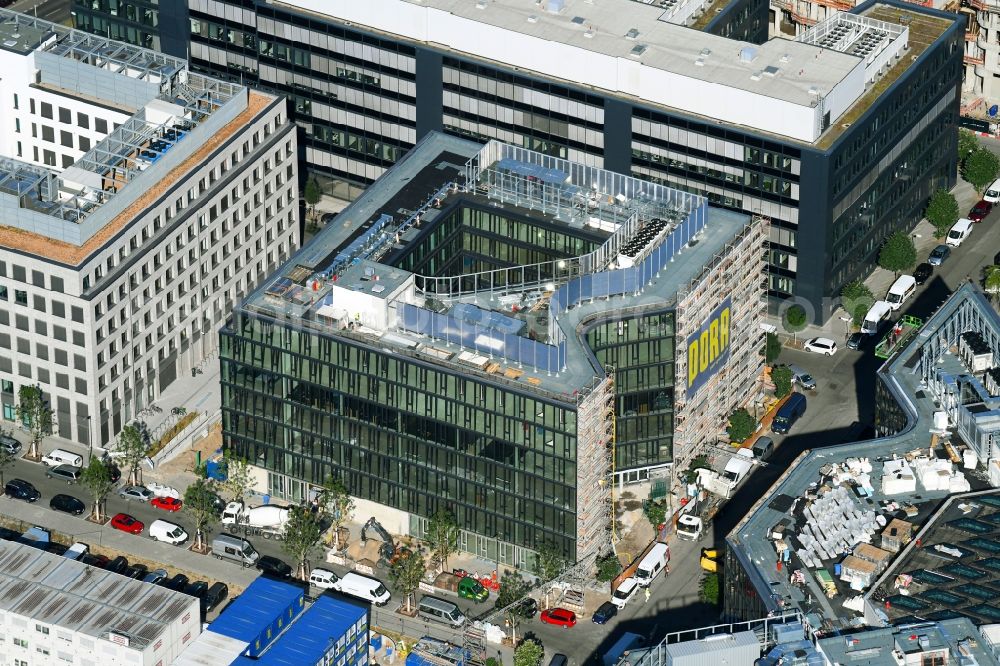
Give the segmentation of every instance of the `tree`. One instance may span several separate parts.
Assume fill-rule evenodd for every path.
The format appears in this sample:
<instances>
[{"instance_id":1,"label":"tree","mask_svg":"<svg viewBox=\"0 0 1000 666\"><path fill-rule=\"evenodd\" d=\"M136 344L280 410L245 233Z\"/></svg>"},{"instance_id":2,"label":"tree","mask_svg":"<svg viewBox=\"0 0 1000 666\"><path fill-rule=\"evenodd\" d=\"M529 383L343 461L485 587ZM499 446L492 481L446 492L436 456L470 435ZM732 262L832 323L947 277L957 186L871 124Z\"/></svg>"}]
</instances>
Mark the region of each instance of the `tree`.
<instances>
[{"instance_id":1,"label":"tree","mask_svg":"<svg viewBox=\"0 0 1000 666\"><path fill-rule=\"evenodd\" d=\"M350 520L355 508L355 504L346 487L341 480L328 476L319 497L319 502L321 509L331 520L333 546L334 550L340 550L339 531L342 525Z\"/></svg>"},{"instance_id":2,"label":"tree","mask_svg":"<svg viewBox=\"0 0 1000 666\"><path fill-rule=\"evenodd\" d=\"M622 566L620 560L614 552L610 552L604 556L597 558L597 570L596 579L600 582L610 582L622 572Z\"/></svg>"},{"instance_id":3,"label":"tree","mask_svg":"<svg viewBox=\"0 0 1000 666\"><path fill-rule=\"evenodd\" d=\"M995 303L1000 293L1000 266L993 265L986 267L983 285L984 291L991 296L991 298ZM0 474L0 481L2 481L2 474Z\"/></svg>"},{"instance_id":4,"label":"tree","mask_svg":"<svg viewBox=\"0 0 1000 666\"><path fill-rule=\"evenodd\" d=\"M447 509L439 508L429 521L426 539L434 556L443 570L447 567L448 557L458 551L459 528L454 514Z\"/></svg>"},{"instance_id":5,"label":"tree","mask_svg":"<svg viewBox=\"0 0 1000 666\"><path fill-rule=\"evenodd\" d=\"M681 473L681 480L687 484L692 484L698 481L697 469L711 469L707 456L702 454L695 457L692 461L687 470Z\"/></svg>"},{"instance_id":6,"label":"tree","mask_svg":"<svg viewBox=\"0 0 1000 666\"><path fill-rule=\"evenodd\" d=\"M224 489L232 495L233 501L244 503L246 496L255 490L256 481L251 472L251 467L246 460L235 456L226 456L226 479L222 484Z\"/></svg>"},{"instance_id":7,"label":"tree","mask_svg":"<svg viewBox=\"0 0 1000 666\"><path fill-rule=\"evenodd\" d=\"M0 444L0 493L3 493L2 489L5 485L4 475L5 471L11 467L17 458L15 453L7 448L7 446ZM0 439L5 437L13 440L12 432L9 430L0 429Z\"/></svg>"},{"instance_id":8,"label":"tree","mask_svg":"<svg viewBox=\"0 0 1000 666\"><path fill-rule=\"evenodd\" d=\"M765 361L766 365L772 365L777 361L783 346L778 336L774 333L766 333L765 340L765 347L764 351Z\"/></svg>"},{"instance_id":9,"label":"tree","mask_svg":"<svg viewBox=\"0 0 1000 666\"><path fill-rule=\"evenodd\" d=\"M102 523L105 517L104 510L106 499L114 487L109 469L106 463L98 457L92 457L86 467L83 468L80 474L80 481L89 491L93 500L92 519Z\"/></svg>"},{"instance_id":10,"label":"tree","mask_svg":"<svg viewBox=\"0 0 1000 666\"><path fill-rule=\"evenodd\" d=\"M526 580L516 573L508 571L503 574L495 603L495 608L503 611L505 624L511 629L511 638L516 644L516 632L521 620L530 616L531 612L530 606L522 602L530 590L530 586Z\"/></svg>"},{"instance_id":11,"label":"tree","mask_svg":"<svg viewBox=\"0 0 1000 666\"><path fill-rule=\"evenodd\" d=\"M930 198L925 214L926 218L935 228L938 238L944 237L960 216L960 210L956 199L950 192L944 189L938 189Z\"/></svg>"},{"instance_id":12,"label":"tree","mask_svg":"<svg viewBox=\"0 0 1000 666\"><path fill-rule=\"evenodd\" d=\"M40 445L43 437L51 433L52 419L52 412L39 385L33 386L22 386L18 393L18 403L16 407L16 416L28 429L31 438L29 451L26 457L36 460L40 458Z\"/></svg>"},{"instance_id":13,"label":"tree","mask_svg":"<svg viewBox=\"0 0 1000 666\"><path fill-rule=\"evenodd\" d=\"M404 596L406 600L406 612L411 611L414 593L418 588L426 570L422 554L419 550L415 550L406 555L401 557L392 564L390 571L390 577L394 585Z\"/></svg>"},{"instance_id":14,"label":"tree","mask_svg":"<svg viewBox=\"0 0 1000 666\"><path fill-rule=\"evenodd\" d=\"M958 154L959 168L961 168L966 158L979 148L979 141L977 136L970 131L965 129L960 129L958 139Z\"/></svg>"},{"instance_id":15,"label":"tree","mask_svg":"<svg viewBox=\"0 0 1000 666\"><path fill-rule=\"evenodd\" d=\"M185 489L182 509L191 515L194 521L196 535L195 550L202 552L206 550L204 542L204 534L207 530L207 525L217 517L217 509L215 505L215 495L206 479L200 478Z\"/></svg>"},{"instance_id":16,"label":"tree","mask_svg":"<svg viewBox=\"0 0 1000 666\"><path fill-rule=\"evenodd\" d=\"M887 238L880 251L878 262L881 267L894 273L894 277L898 277L899 273L910 270L916 264L916 248L910 235L901 231L897 231Z\"/></svg>"},{"instance_id":17,"label":"tree","mask_svg":"<svg viewBox=\"0 0 1000 666\"><path fill-rule=\"evenodd\" d=\"M304 200L310 207L310 211L314 213L314 207L321 199L322 195L322 191L319 184L315 178L309 178L306 183L303 195Z\"/></svg>"},{"instance_id":18,"label":"tree","mask_svg":"<svg viewBox=\"0 0 1000 666\"><path fill-rule=\"evenodd\" d=\"M514 666L540 666L542 660L544 655L544 651L541 645L533 639L527 639L516 648L514 654Z\"/></svg>"},{"instance_id":19,"label":"tree","mask_svg":"<svg viewBox=\"0 0 1000 666\"><path fill-rule=\"evenodd\" d=\"M780 366L772 369L771 374L771 379L775 386L775 397L780 399L788 395L792 390L792 372L788 366Z\"/></svg>"},{"instance_id":20,"label":"tree","mask_svg":"<svg viewBox=\"0 0 1000 666\"><path fill-rule=\"evenodd\" d=\"M846 284L841 291L842 308L853 318L853 322L856 326L860 326L863 322L865 316L875 302L875 298L869 287L859 280Z\"/></svg>"},{"instance_id":21,"label":"tree","mask_svg":"<svg viewBox=\"0 0 1000 666\"><path fill-rule=\"evenodd\" d=\"M713 605L718 605L720 601L720 596L719 575L716 573L706 573L703 577L700 586L699 595L702 600Z\"/></svg>"},{"instance_id":22,"label":"tree","mask_svg":"<svg viewBox=\"0 0 1000 666\"><path fill-rule=\"evenodd\" d=\"M787 308L783 316L783 323L785 330L793 334L800 332L807 326L807 314L805 308L800 305L796 304Z\"/></svg>"},{"instance_id":23,"label":"tree","mask_svg":"<svg viewBox=\"0 0 1000 666\"><path fill-rule=\"evenodd\" d=\"M963 178L975 188L977 192L982 192L989 184L995 180L1000 169L1000 159L988 149L980 147L968 156L963 164L962 172Z\"/></svg>"},{"instance_id":24,"label":"tree","mask_svg":"<svg viewBox=\"0 0 1000 666\"><path fill-rule=\"evenodd\" d=\"M128 483L133 485L140 484L142 479L141 464L146 457L149 446L149 437L144 422L135 422L127 425L120 432L116 446L116 451L121 455L122 463L128 471Z\"/></svg>"},{"instance_id":25,"label":"tree","mask_svg":"<svg viewBox=\"0 0 1000 666\"><path fill-rule=\"evenodd\" d=\"M651 502L646 503L645 512L647 517L654 529L658 529L658 526L664 523L666 519L666 504L662 501Z\"/></svg>"},{"instance_id":26,"label":"tree","mask_svg":"<svg viewBox=\"0 0 1000 666\"><path fill-rule=\"evenodd\" d=\"M566 562L560 550L552 542L544 542L538 550L534 566L534 572L541 580L541 582L547 582L556 578L566 568Z\"/></svg>"},{"instance_id":27,"label":"tree","mask_svg":"<svg viewBox=\"0 0 1000 666\"><path fill-rule=\"evenodd\" d=\"M729 417L727 431L731 442L738 443L745 441L756 432L756 422L753 416L743 407L734 411Z\"/></svg>"},{"instance_id":28,"label":"tree","mask_svg":"<svg viewBox=\"0 0 1000 666\"><path fill-rule=\"evenodd\" d=\"M284 539L281 547L295 560L297 568L297 575L303 580L308 580L309 573L308 566L308 559L310 554L321 542L323 531L318 515L305 507L298 506L289 508L289 515L284 530Z\"/></svg>"}]
</instances>

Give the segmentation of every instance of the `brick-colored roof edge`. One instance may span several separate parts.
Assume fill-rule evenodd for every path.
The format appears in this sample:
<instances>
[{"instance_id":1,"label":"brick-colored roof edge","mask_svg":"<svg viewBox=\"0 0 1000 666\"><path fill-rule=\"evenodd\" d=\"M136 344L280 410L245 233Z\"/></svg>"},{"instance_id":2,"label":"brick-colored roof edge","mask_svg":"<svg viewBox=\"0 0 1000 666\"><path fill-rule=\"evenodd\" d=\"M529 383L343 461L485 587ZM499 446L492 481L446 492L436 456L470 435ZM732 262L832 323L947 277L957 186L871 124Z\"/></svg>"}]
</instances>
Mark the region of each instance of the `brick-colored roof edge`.
<instances>
[{"instance_id":1,"label":"brick-colored roof edge","mask_svg":"<svg viewBox=\"0 0 1000 666\"><path fill-rule=\"evenodd\" d=\"M82 245L78 246L14 227L0 225L0 247L21 251L64 264L77 266L83 263L89 256L97 251L158 199L166 191L192 170L205 162L210 154L244 127L250 124L275 98L250 91L246 109L215 134L176 168L172 170L152 188L148 190Z\"/></svg>"}]
</instances>

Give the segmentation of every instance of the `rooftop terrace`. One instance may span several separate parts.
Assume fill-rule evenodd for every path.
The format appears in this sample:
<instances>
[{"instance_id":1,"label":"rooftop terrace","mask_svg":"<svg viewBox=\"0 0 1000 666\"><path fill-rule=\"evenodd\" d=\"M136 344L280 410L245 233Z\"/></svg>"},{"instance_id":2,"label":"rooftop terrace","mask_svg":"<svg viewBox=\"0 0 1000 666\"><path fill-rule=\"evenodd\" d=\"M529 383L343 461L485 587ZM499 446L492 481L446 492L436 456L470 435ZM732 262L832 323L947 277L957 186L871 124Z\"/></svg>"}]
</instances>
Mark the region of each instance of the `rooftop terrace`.
<instances>
[{"instance_id":1,"label":"rooftop terrace","mask_svg":"<svg viewBox=\"0 0 1000 666\"><path fill-rule=\"evenodd\" d=\"M413 150L244 303L243 310L297 322L324 333L353 338L430 362L461 367L466 371L572 400L577 393L587 390L604 371L579 340L578 327L622 307L668 308L679 290L700 276L704 267L742 231L749 220L745 215L709 208L701 197L495 142L483 146L445 135L430 135ZM499 215L538 220L594 233L603 240L593 253L460 276L422 276L382 263L444 218L468 206Z\"/></svg>"},{"instance_id":2,"label":"rooftop terrace","mask_svg":"<svg viewBox=\"0 0 1000 666\"><path fill-rule=\"evenodd\" d=\"M23 65L38 72L32 85L120 109L133 115L63 171L25 164L8 156L0 160L0 208L5 225L80 247L146 191L153 188L249 106L246 88L189 72L184 61L149 50L78 31L15 12L0 9L0 48L29 60Z\"/></svg>"}]
</instances>

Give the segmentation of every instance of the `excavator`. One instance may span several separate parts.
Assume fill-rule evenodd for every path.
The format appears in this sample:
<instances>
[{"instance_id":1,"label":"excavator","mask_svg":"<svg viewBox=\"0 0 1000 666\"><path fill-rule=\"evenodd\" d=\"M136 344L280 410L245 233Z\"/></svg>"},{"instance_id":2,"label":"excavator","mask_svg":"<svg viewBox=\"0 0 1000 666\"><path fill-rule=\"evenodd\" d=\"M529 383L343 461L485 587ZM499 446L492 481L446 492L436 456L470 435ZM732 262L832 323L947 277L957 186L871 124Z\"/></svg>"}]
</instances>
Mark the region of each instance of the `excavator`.
<instances>
[{"instance_id":1,"label":"excavator","mask_svg":"<svg viewBox=\"0 0 1000 666\"><path fill-rule=\"evenodd\" d=\"M379 559L378 566L384 568L392 567L398 560L409 556L411 552L407 547L398 547L391 535L373 516L363 526L361 532L360 539L362 546L367 543L369 530L373 531L383 542L379 549Z\"/></svg>"}]
</instances>

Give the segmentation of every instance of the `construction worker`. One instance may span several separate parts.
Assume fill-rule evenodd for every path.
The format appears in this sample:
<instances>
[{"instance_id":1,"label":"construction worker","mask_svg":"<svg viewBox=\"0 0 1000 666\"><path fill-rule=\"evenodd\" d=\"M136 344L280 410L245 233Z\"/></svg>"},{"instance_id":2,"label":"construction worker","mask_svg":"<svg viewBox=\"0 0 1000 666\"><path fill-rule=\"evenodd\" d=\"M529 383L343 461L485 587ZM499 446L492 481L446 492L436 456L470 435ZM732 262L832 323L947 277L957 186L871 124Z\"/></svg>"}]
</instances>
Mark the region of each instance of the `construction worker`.
<instances>
[{"instance_id":1,"label":"construction worker","mask_svg":"<svg viewBox=\"0 0 1000 666\"><path fill-rule=\"evenodd\" d=\"M650 599L651 593L649 587L646 587L644 590L645 601L647 604Z\"/></svg>"}]
</instances>

